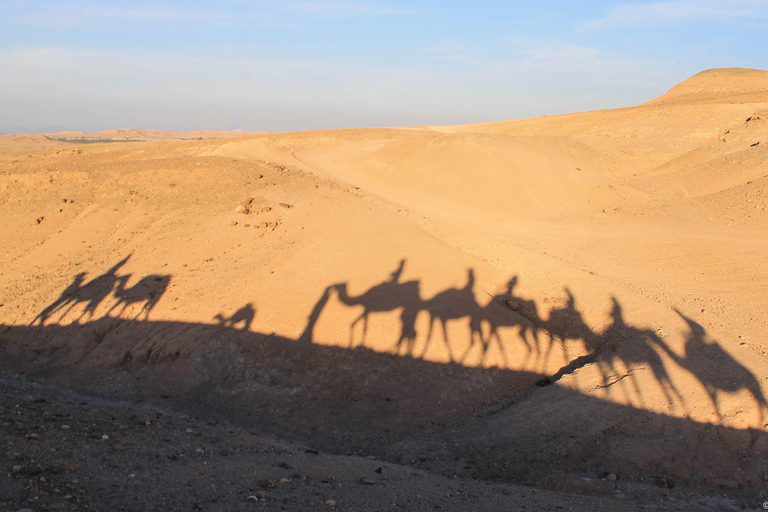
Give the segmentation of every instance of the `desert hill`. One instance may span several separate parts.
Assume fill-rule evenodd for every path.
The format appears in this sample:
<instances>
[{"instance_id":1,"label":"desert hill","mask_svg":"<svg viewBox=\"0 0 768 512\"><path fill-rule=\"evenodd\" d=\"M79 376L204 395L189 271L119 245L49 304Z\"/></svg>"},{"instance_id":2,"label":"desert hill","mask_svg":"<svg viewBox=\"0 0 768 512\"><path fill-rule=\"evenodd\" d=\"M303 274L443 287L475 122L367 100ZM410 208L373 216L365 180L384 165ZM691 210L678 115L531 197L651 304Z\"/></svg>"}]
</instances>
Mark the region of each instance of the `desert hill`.
<instances>
[{"instance_id":1,"label":"desert hill","mask_svg":"<svg viewBox=\"0 0 768 512\"><path fill-rule=\"evenodd\" d=\"M755 69L735 68L718 68L704 71L676 85L667 93L649 102L648 104L661 104L691 102L699 103L710 102L755 103L764 102L768 93L768 71Z\"/></svg>"},{"instance_id":2,"label":"desert hill","mask_svg":"<svg viewBox=\"0 0 768 512\"><path fill-rule=\"evenodd\" d=\"M678 492L756 498L766 483L768 328L765 294L768 287L768 71L729 69L703 71L654 100L636 107L463 126L332 130L219 138L214 134L162 134L134 131L102 132L109 143L67 141L87 134L0 137L0 241L0 348L4 375L110 393L139 392L217 408L329 452L369 455L439 474L515 483L570 492L653 500L671 491L652 482L675 479ZM622 476L616 484L600 479L609 472Z\"/></svg>"}]
</instances>

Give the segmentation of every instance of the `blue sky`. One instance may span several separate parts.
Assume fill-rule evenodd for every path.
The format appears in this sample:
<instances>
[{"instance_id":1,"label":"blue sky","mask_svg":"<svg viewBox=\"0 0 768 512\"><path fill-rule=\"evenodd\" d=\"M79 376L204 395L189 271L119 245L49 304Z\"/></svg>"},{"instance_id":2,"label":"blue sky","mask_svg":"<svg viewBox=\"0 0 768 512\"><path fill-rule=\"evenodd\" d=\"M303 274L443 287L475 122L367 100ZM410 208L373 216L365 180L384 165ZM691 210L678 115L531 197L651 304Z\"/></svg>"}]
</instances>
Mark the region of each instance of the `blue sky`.
<instances>
[{"instance_id":1,"label":"blue sky","mask_svg":"<svg viewBox=\"0 0 768 512\"><path fill-rule=\"evenodd\" d=\"M340 127L451 124L499 120L634 105L658 96L680 81L706 68L735 66L768 69L768 0L680 0L630 3L595 1L576 2L426 1L375 0L255 1L68 1L0 0L0 132L134 128L173 130L230 129L281 131Z\"/></svg>"}]
</instances>

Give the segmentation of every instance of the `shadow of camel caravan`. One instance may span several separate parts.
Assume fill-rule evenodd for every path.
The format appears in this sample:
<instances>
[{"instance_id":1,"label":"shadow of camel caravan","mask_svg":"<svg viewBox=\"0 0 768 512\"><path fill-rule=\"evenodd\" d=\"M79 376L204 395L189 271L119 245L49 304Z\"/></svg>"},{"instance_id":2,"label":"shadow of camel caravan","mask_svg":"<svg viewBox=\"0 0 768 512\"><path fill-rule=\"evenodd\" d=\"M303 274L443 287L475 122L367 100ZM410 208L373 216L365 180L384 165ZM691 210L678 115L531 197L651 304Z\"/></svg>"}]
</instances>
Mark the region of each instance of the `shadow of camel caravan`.
<instances>
[{"instance_id":1,"label":"shadow of camel caravan","mask_svg":"<svg viewBox=\"0 0 768 512\"><path fill-rule=\"evenodd\" d=\"M142 315L147 319L150 313L167 290L171 279L171 275L147 275L131 286L127 286L133 274L118 275L118 271L127 263L132 255L128 255L104 273L87 282L85 280L86 273L78 273L67 287L61 293L59 297L34 318L31 324L44 325L54 314L58 314L57 323L61 323L69 313L82 309L75 321L79 322L84 319L92 320L97 318L96 313L102 304L111 304L102 317L112 316L113 311L119 318L137 309L134 319Z\"/></svg>"},{"instance_id":2,"label":"shadow of camel caravan","mask_svg":"<svg viewBox=\"0 0 768 512\"><path fill-rule=\"evenodd\" d=\"M132 282L132 275L121 273L127 257L90 282L82 272L27 326L3 326L0 341L0 366L75 386L108 386L112 389L170 395L195 403L240 410L248 416L312 440L330 450L365 451L395 462L410 461L415 450L449 465L454 474L546 486L543 474L555 465L575 475L606 467L621 467L627 478L652 478L660 471L692 485L726 481L735 473L745 485L758 485L768 447L768 434L757 428L737 429L643 410L648 385L660 388L671 409L687 410L691 406L676 380L675 366L706 388L717 415L724 416L721 395L748 392L762 412L766 401L758 380L723 349L697 322L680 314L687 324L684 355L678 355L653 331L628 324L618 299L612 297L607 327L599 331L589 328L572 291L566 287L564 303L539 315L536 301L515 294L518 278L511 277L501 292L478 302L474 270L458 276L459 285L441 290L424 300L421 280L402 280L406 263L403 259L384 280L350 296L347 281L326 286L306 317L303 332L297 339L253 330L257 301L250 301L230 314L218 313L212 323L149 320L149 313L166 296L172 277L152 274ZM597 386L610 386L638 399L625 406L563 386L536 387L545 378L552 384L565 375L592 366ZM332 301L352 318L336 346L321 345L313 338ZM510 367L514 357L527 361L535 355L543 368L553 350L539 343L549 336L568 353L583 353L553 373ZM450 344L451 362L425 360L427 343ZM482 363L492 351L502 351L509 358L496 367L467 364L471 352ZM384 314L398 322L382 335L371 318ZM450 334L438 333L434 323L459 325ZM383 339L378 347L396 347L397 353L373 350L365 345ZM669 432L682 433L686 441L669 440ZM635 380L634 369L643 369L646 380ZM514 299L518 312L507 304Z\"/></svg>"},{"instance_id":3,"label":"shadow of camel caravan","mask_svg":"<svg viewBox=\"0 0 768 512\"><path fill-rule=\"evenodd\" d=\"M514 370L528 368L541 369L549 367L555 348L560 347L566 362L563 367L539 380L538 387L547 386L581 368L592 365L599 373L598 385L609 396L645 407L648 393L660 392L670 409L690 413L691 407L663 356L668 356L672 363L694 375L709 394L713 411L722 419L717 398L719 393L749 391L757 406L760 421L766 405L761 387L753 375L725 352L714 339L704 344L704 328L684 316L689 326L686 357L678 357L654 331L627 324L619 300L611 297L610 322L602 331L593 330L586 322L572 291L566 286L564 303L539 316L536 301L515 295L514 290L518 283L517 275L510 278L504 292L494 295L483 305L475 297L475 277L472 269L468 269L465 284L462 288L447 288L426 299L420 296L421 283L417 280L400 282L406 260L401 260L388 279L354 296L349 295L346 282L329 285L313 307L299 340L313 343L315 330L331 300L347 308L362 308L349 326L349 348L355 347L355 332L362 323L361 345L371 336L381 341L383 334L369 331L369 319L376 314L399 312L399 338L393 339L391 354L423 359L433 343L443 343L452 363L466 364L472 354L482 367L492 350L500 355L500 368ZM449 337L447 325L453 321L466 323L468 329L459 339ZM705 361L716 360L718 365L732 370L724 373ZM424 314L426 321L417 329L417 318ZM635 372L639 370L644 371L644 384ZM520 367L511 366L515 357Z\"/></svg>"}]
</instances>

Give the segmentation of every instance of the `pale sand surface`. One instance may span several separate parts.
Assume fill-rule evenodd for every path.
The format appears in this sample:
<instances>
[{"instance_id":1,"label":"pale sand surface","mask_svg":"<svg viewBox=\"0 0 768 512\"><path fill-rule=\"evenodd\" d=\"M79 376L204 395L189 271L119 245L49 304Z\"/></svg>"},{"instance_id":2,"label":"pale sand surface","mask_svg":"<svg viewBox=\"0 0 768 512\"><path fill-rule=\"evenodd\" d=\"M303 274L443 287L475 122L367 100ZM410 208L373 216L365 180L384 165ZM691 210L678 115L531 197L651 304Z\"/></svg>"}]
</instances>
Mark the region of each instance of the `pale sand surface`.
<instances>
[{"instance_id":1,"label":"pale sand surface","mask_svg":"<svg viewBox=\"0 0 768 512\"><path fill-rule=\"evenodd\" d=\"M435 474L505 482L619 500L623 508L641 498L658 505L670 491L653 484L657 478L675 478L676 491L731 496L754 508L768 481L768 155L768 71L731 68L705 71L638 107L464 126L332 130L281 134L163 133L136 130L0 137L0 342L6 375L36 380L113 393L169 394L189 402L231 410L330 452L368 454ZM615 484L600 479L608 471L621 475ZM112 139L88 144L53 139Z\"/></svg>"}]
</instances>

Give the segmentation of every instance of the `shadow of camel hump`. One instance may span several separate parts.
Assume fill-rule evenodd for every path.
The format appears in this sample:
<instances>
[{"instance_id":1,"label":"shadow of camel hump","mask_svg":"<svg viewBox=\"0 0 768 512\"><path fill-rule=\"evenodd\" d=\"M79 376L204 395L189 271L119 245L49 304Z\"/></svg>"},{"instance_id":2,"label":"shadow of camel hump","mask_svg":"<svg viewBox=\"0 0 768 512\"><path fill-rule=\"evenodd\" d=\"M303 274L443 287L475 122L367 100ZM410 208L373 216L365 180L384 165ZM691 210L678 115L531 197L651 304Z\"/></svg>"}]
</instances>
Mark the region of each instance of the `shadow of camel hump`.
<instances>
[{"instance_id":1,"label":"shadow of camel hump","mask_svg":"<svg viewBox=\"0 0 768 512\"><path fill-rule=\"evenodd\" d=\"M517 345L522 345L526 351L524 367L532 357L536 357L540 353L539 338L539 326L542 322L538 317L536 306L533 301L523 299L514 295L513 291L518 281L517 275L513 277L507 282L505 292L492 296L490 301L479 310L479 325L486 325L488 329L487 337L481 330L482 352L483 363L495 340L505 366L508 365L506 345L501 335L503 329L517 328ZM474 320L474 325L478 324L478 320ZM473 346L467 348L467 354Z\"/></svg>"},{"instance_id":2,"label":"shadow of camel hump","mask_svg":"<svg viewBox=\"0 0 768 512\"><path fill-rule=\"evenodd\" d=\"M436 294L430 299L423 302L422 309L428 312L430 318L426 344L422 353L422 357L426 354L433 337L434 326L437 322L442 328L442 338L451 362L461 362L461 359L455 358L451 345L451 341L448 334L447 321L469 318L469 340L470 346L475 345L475 340L479 338L481 344L486 344L482 338L481 325L481 318L482 308L477 302L474 292L475 279L474 270L470 268L467 272L467 282L463 288L450 288Z\"/></svg>"},{"instance_id":3,"label":"shadow of camel hump","mask_svg":"<svg viewBox=\"0 0 768 512\"><path fill-rule=\"evenodd\" d=\"M348 344L350 348L355 346L355 329L362 321L362 333L359 344L364 346L368 335L369 317L372 313L382 313L402 309L401 318L401 340L405 338L409 332L415 332L415 317L421 305L420 288L420 283L416 281L399 282L405 265L405 260L401 260L396 270L392 272L388 280L371 287L360 295L351 296L348 291L348 282L338 283L328 286L315 304L308 318L307 323L299 339L310 342L314 341L314 330L321 314L332 296L336 297L344 306L351 307L361 306L364 310L350 323Z\"/></svg>"},{"instance_id":4,"label":"shadow of camel hump","mask_svg":"<svg viewBox=\"0 0 768 512\"><path fill-rule=\"evenodd\" d=\"M570 289L567 287L563 288L567 297L565 305L556 309L552 309L549 314L547 321L539 323L553 335L553 342L556 341L561 344L566 358L568 357L569 347L570 342L578 340L578 342L583 344L585 349L590 352L596 350L598 343L596 334L586 323L581 312L576 306L575 298ZM544 357L547 358L552 351L552 343Z\"/></svg>"},{"instance_id":5,"label":"shadow of camel hump","mask_svg":"<svg viewBox=\"0 0 768 512\"><path fill-rule=\"evenodd\" d=\"M420 293L420 285L418 281L398 282L404 266L404 260L402 260L398 269L392 273L390 280L373 286L360 295L350 296L347 290L347 283L341 283L333 285L329 288L335 292L340 302L349 307L362 306L364 311L350 324L350 334L349 347L354 346L354 329L359 322L363 322L363 329L360 344L364 346L368 330L368 322L370 313L393 311L400 308L412 308L421 302Z\"/></svg>"},{"instance_id":6,"label":"shadow of camel hump","mask_svg":"<svg viewBox=\"0 0 768 512\"><path fill-rule=\"evenodd\" d=\"M117 300L106 313L107 316L115 310L120 309L117 315L122 316L127 310L132 309L134 304L140 305L139 310L134 318L138 318L143 311L146 319L148 319L150 311L153 309L161 297L166 291L171 279L171 275L153 275L145 276L132 286L127 288L126 283L130 280L130 275L119 277L113 295Z\"/></svg>"}]
</instances>

